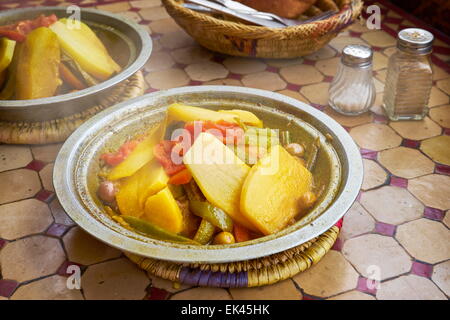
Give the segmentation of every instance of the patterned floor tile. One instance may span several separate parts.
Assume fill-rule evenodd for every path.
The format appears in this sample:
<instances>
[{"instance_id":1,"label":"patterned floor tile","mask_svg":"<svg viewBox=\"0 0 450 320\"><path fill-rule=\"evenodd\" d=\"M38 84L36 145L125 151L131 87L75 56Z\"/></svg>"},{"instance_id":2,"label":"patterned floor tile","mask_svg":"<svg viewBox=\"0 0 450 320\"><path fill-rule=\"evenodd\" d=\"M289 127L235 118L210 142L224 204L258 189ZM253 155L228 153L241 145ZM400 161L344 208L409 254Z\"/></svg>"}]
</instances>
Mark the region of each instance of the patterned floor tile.
<instances>
[{"instance_id":1,"label":"patterned floor tile","mask_svg":"<svg viewBox=\"0 0 450 320\"><path fill-rule=\"evenodd\" d=\"M441 132L441 128L434 122L429 118L425 116L424 120L418 121L402 121L390 122L390 126L400 135L404 138L414 140L421 140L429 138L435 136L439 135Z\"/></svg>"},{"instance_id":2,"label":"patterned floor tile","mask_svg":"<svg viewBox=\"0 0 450 320\"><path fill-rule=\"evenodd\" d=\"M224 78L229 74L228 70L224 66L220 64L215 62L206 61L203 62L192 64L186 67L185 71L192 80L199 81L209 81Z\"/></svg>"},{"instance_id":3,"label":"patterned floor tile","mask_svg":"<svg viewBox=\"0 0 450 320\"><path fill-rule=\"evenodd\" d=\"M396 225L422 217L424 207L421 202L414 198L406 189L392 186L385 186L378 189L368 191L363 193L360 201L363 207L377 220L381 222Z\"/></svg>"},{"instance_id":4,"label":"patterned floor tile","mask_svg":"<svg viewBox=\"0 0 450 320\"><path fill-rule=\"evenodd\" d=\"M35 199L29 199L0 206L0 238L11 240L17 239L28 235L35 234L45 231L53 221L48 205Z\"/></svg>"},{"instance_id":5,"label":"patterned floor tile","mask_svg":"<svg viewBox=\"0 0 450 320\"><path fill-rule=\"evenodd\" d=\"M431 138L426 140L421 143L420 149L432 159L437 162L450 166L450 136L444 136L440 136Z\"/></svg>"},{"instance_id":6,"label":"patterned floor tile","mask_svg":"<svg viewBox=\"0 0 450 320\"><path fill-rule=\"evenodd\" d=\"M186 32L179 30L178 31L170 32L164 34L159 40L160 43L164 48L169 49L175 49L187 47L192 46L196 44L192 37L189 36Z\"/></svg>"},{"instance_id":7,"label":"patterned floor tile","mask_svg":"<svg viewBox=\"0 0 450 320\"><path fill-rule=\"evenodd\" d=\"M345 127L349 128L368 123L372 122L373 118L373 116L371 113L367 112L363 114L355 116L349 116L343 115L335 111L330 107L327 107L324 111L324 112L335 120L340 124Z\"/></svg>"},{"instance_id":8,"label":"patterned floor tile","mask_svg":"<svg viewBox=\"0 0 450 320\"><path fill-rule=\"evenodd\" d=\"M328 299L329 300L376 300L376 298L371 295L358 291L354 290L349 292L338 295Z\"/></svg>"},{"instance_id":9,"label":"patterned floor tile","mask_svg":"<svg viewBox=\"0 0 450 320\"><path fill-rule=\"evenodd\" d=\"M318 104L321 105L327 105L328 103L328 99L329 83L317 83L319 84L307 85L302 87L300 91L300 93L304 96L312 103Z\"/></svg>"},{"instance_id":10,"label":"patterned floor tile","mask_svg":"<svg viewBox=\"0 0 450 320\"><path fill-rule=\"evenodd\" d=\"M343 228L341 230L340 237L344 239L348 239L365 233L371 232L375 227L375 221L371 215L356 201L345 215Z\"/></svg>"},{"instance_id":11,"label":"patterned floor tile","mask_svg":"<svg viewBox=\"0 0 450 320\"><path fill-rule=\"evenodd\" d=\"M316 62L315 67L326 76L335 76L337 72L337 68L340 63L341 58L340 57L336 57L331 59L321 60Z\"/></svg>"},{"instance_id":12,"label":"patterned floor tile","mask_svg":"<svg viewBox=\"0 0 450 320\"><path fill-rule=\"evenodd\" d=\"M39 160L45 162L51 162L55 161L57 155L62 145L60 142L56 144L41 145L33 146L31 147L31 151L33 154L35 160Z\"/></svg>"},{"instance_id":13,"label":"patterned floor tile","mask_svg":"<svg viewBox=\"0 0 450 320\"><path fill-rule=\"evenodd\" d=\"M127 2L118 2L116 3L100 5L97 6L97 9L115 13L124 12L130 9L130 4Z\"/></svg>"},{"instance_id":14,"label":"patterned floor tile","mask_svg":"<svg viewBox=\"0 0 450 320\"><path fill-rule=\"evenodd\" d=\"M450 210L448 210L445 215L444 220L443 218L443 222L449 229L450 227Z\"/></svg>"},{"instance_id":15,"label":"patterned floor tile","mask_svg":"<svg viewBox=\"0 0 450 320\"><path fill-rule=\"evenodd\" d=\"M412 261L408 255L396 241L390 237L372 234L368 234L347 240L344 244L342 252L346 258L358 271L362 275L367 278L371 278L374 268L379 268L379 275L381 280L387 279L407 272L411 269Z\"/></svg>"},{"instance_id":16,"label":"patterned floor tile","mask_svg":"<svg viewBox=\"0 0 450 320\"><path fill-rule=\"evenodd\" d=\"M284 90L276 91L279 93L290 97L298 100L305 103L309 104L309 101L302 95L299 92L291 90L286 89Z\"/></svg>"},{"instance_id":17,"label":"patterned floor tile","mask_svg":"<svg viewBox=\"0 0 450 320\"><path fill-rule=\"evenodd\" d=\"M177 49L171 52L172 57L177 63L186 64L186 65L191 64L197 63L209 60L213 56L211 52L197 45L195 46L185 48Z\"/></svg>"},{"instance_id":18,"label":"patterned floor tile","mask_svg":"<svg viewBox=\"0 0 450 320\"><path fill-rule=\"evenodd\" d=\"M72 228L64 237L63 241L70 261L84 265L90 265L121 256L121 252L101 242L88 234L79 227Z\"/></svg>"},{"instance_id":19,"label":"patterned floor tile","mask_svg":"<svg viewBox=\"0 0 450 320\"><path fill-rule=\"evenodd\" d=\"M333 250L331 250L323 258L320 263L293 277L294 281L303 289L304 293L319 297L328 297L350 290L355 289L358 281L358 274L348 262L344 258L341 253Z\"/></svg>"},{"instance_id":20,"label":"patterned floor tile","mask_svg":"<svg viewBox=\"0 0 450 320\"><path fill-rule=\"evenodd\" d=\"M156 7L161 5L161 0L137 0L133 1L130 1L131 6L135 8L141 8Z\"/></svg>"},{"instance_id":21,"label":"patterned floor tile","mask_svg":"<svg viewBox=\"0 0 450 320\"><path fill-rule=\"evenodd\" d=\"M24 167L33 160L31 152L29 147L23 146L18 146L0 145L0 172L13 169Z\"/></svg>"},{"instance_id":22,"label":"patterned floor tile","mask_svg":"<svg viewBox=\"0 0 450 320\"><path fill-rule=\"evenodd\" d=\"M87 300L128 300L143 299L146 294L146 289L150 281L144 272L128 260L124 258L106 262L91 266L85 271L81 278L81 285L84 295Z\"/></svg>"},{"instance_id":23,"label":"patterned floor tile","mask_svg":"<svg viewBox=\"0 0 450 320\"><path fill-rule=\"evenodd\" d=\"M442 105L448 104L450 103L450 99L448 95L436 87L432 87L429 101L428 106L431 108Z\"/></svg>"},{"instance_id":24,"label":"patterned floor tile","mask_svg":"<svg viewBox=\"0 0 450 320\"><path fill-rule=\"evenodd\" d=\"M12 279L21 282L27 281L55 273L60 265L64 262L65 258L64 252L58 239L38 235L8 243L0 252L0 265L3 277L7 279Z\"/></svg>"},{"instance_id":25,"label":"patterned floor tile","mask_svg":"<svg viewBox=\"0 0 450 320\"><path fill-rule=\"evenodd\" d=\"M448 95L450 95L450 78L448 78L446 79L437 81L437 87L439 88Z\"/></svg>"},{"instance_id":26,"label":"patterned floor tile","mask_svg":"<svg viewBox=\"0 0 450 320\"><path fill-rule=\"evenodd\" d=\"M432 279L435 284L448 296L450 296L450 260L449 260L434 266L432 275Z\"/></svg>"},{"instance_id":27,"label":"patterned floor tile","mask_svg":"<svg viewBox=\"0 0 450 320\"><path fill-rule=\"evenodd\" d=\"M191 300L189 301L196 300L230 300L232 299L229 293L225 289L217 288L194 288L176 294L171 297L170 300Z\"/></svg>"},{"instance_id":28,"label":"patterned floor tile","mask_svg":"<svg viewBox=\"0 0 450 320\"><path fill-rule=\"evenodd\" d=\"M53 169L54 165L52 164L48 164L39 172L39 176L40 176L43 187L45 190L52 191L54 192L53 179Z\"/></svg>"},{"instance_id":29,"label":"patterned floor tile","mask_svg":"<svg viewBox=\"0 0 450 320\"><path fill-rule=\"evenodd\" d=\"M72 219L68 216L62 207L58 199L54 199L50 204L49 206L52 214L54 218L55 223L62 224L62 225L71 226L75 225L75 224Z\"/></svg>"},{"instance_id":30,"label":"patterned floor tile","mask_svg":"<svg viewBox=\"0 0 450 320\"><path fill-rule=\"evenodd\" d=\"M149 74L145 77L146 80L152 88L157 89L162 89L160 90L183 86L188 84L190 80L187 74L183 70L179 69L172 68L170 69L162 70L153 72Z\"/></svg>"},{"instance_id":31,"label":"patterned floor tile","mask_svg":"<svg viewBox=\"0 0 450 320\"><path fill-rule=\"evenodd\" d=\"M293 58L291 59L264 59L265 62L270 66L280 68L297 65L302 64L304 60L303 58Z\"/></svg>"},{"instance_id":32,"label":"patterned floor tile","mask_svg":"<svg viewBox=\"0 0 450 320\"><path fill-rule=\"evenodd\" d=\"M431 174L433 175L429 175L409 180L408 185L408 189L410 192L427 206L443 210L446 210L450 208L450 197L448 196L450 193L450 176L446 176L435 174Z\"/></svg>"},{"instance_id":33,"label":"patterned floor tile","mask_svg":"<svg viewBox=\"0 0 450 320\"><path fill-rule=\"evenodd\" d=\"M396 147L400 145L402 140L389 126L382 124L373 123L369 123L351 129L350 134L352 137L360 147L371 150L378 151L391 148Z\"/></svg>"},{"instance_id":34,"label":"patterned floor tile","mask_svg":"<svg viewBox=\"0 0 450 320\"><path fill-rule=\"evenodd\" d=\"M450 128L450 105L447 105L443 106L437 107L430 109L429 114L431 119L432 119L440 125L445 128Z\"/></svg>"},{"instance_id":35,"label":"patterned floor tile","mask_svg":"<svg viewBox=\"0 0 450 320\"><path fill-rule=\"evenodd\" d=\"M367 159L363 159L364 173L363 181L362 190L366 191L380 186L386 182L388 176L385 170L376 162L372 160Z\"/></svg>"},{"instance_id":36,"label":"patterned floor tile","mask_svg":"<svg viewBox=\"0 0 450 320\"><path fill-rule=\"evenodd\" d=\"M443 293L428 279L414 275L407 275L382 283L380 288L377 292L376 297L380 300L445 300L447 299Z\"/></svg>"},{"instance_id":37,"label":"patterned floor tile","mask_svg":"<svg viewBox=\"0 0 450 320\"><path fill-rule=\"evenodd\" d=\"M249 58L235 57L227 57L223 62L226 68L231 72L237 74L249 74L264 71L267 66L262 60Z\"/></svg>"},{"instance_id":38,"label":"patterned floor tile","mask_svg":"<svg viewBox=\"0 0 450 320\"><path fill-rule=\"evenodd\" d=\"M56 275L40 280L38 280L22 286L17 289L11 298L11 300L84 300L80 290L76 290L68 289L67 284L67 278L57 275Z\"/></svg>"},{"instance_id":39,"label":"patterned floor tile","mask_svg":"<svg viewBox=\"0 0 450 320\"><path fill-rule=\"evenodd\" d=\"M328 45L311 54L307 56L305 56L305 59L314 60L319 60L328 59L334 57L337 53L333 48Z\"/></svg>"},{"instance_id":40,"label":"patterned floor tile","mask_svg":"<svg viewBox=\"0 0 450 320\"><path fill-rule=\"evenodd\" d=\"M156 52L152 54L150 58L144 66L144 70L147 72L153 72L155 71L167 69L171 67L175 64L175 62L170 55L165 52Z\"/></svg>"},{"instance_id":41,"label":"patterned floor tile","mask_svg":"<svg viewBox=\"0 0 450 320\"><path fill-rule=\"evenodd\" d=\"M153 33L164 34L176 32L182 30L180 26L178 26L174 20L170 18L166 18L166 19L157 20L150 23L149 26Z\"/></svg>"},{"instance_id":42,"label":"patterned floor tile","mask_svg":"<svg viewBox=\"0 0 450 320\"><path fill-rule=\"evenodd\" d=\"M378 160L385 168L398 177L408 178L414 178L423 175L433 173L435 164L430 159L425 156L418 150L404 147L399 147L383 151L378 154Z\"/></svg>"},{"instance_id":43,"label":"patterned floor tile","mask_svg":"<svg viewBox=\"0 0 450 320\"><path fill-rule=\"evenodd\" d=\"M352 37L348 36L339 36L335 38L328 44L340 54L345 46L352 44L357 44L366 45L367 47L367 42L359 38Z\"/></svg>"},{"instance_id":44,"label":"patterned floor tile","mask_svg":"<svg viewBox=\"0 0 450 320\"><path fill-rule=\"evenodd\" d=\"M386 68L386 67L388 63L388 59L386 56L379 52L374 52L373 55L373 70L378 70ZM384 82L385 78L385 76L384 76L380 79L379 80L383 82ZM378 74L380 74L380 71L378 71Z\"/></svg>"},{"instance_id":45,"label":"patterned floor tile","mask_svg":"<svg viewBox=\"0 0 450 320\"><path fill-rule=\"evenodd\" d=\"M394 46L396 43L396 39L387 33L383 31L379 30L381 31L377 31L366 33L365 33L360 37L364 40L371 45L377 47L387 47Z\"/></svg>"},{"instance_id":46,"label":"patterned floor tile","mask_svg":"<svg viewBox=\"0 0 450 320\"><path fill-rule=\"evenodd\" d=\"M230 293L234 300L302 300L302 294L297 289L291 279L288 279L272 285L262 287L248 288L230 289Z\"/></svg>"},{"instance_id":47,"label":"patterned floor tile","mask_svg":"<svg viewBox=\"0 0 450 320\"><path fill-rule=\"evenodd\" d=\"M246 75L242 78L242 82L245 86L255 88L263 89L271 91L276 91L284 89L286 87L286 83L282 80L278 74L266 71L255 73Z\"/></svg>"},{"instance_id":48,"label":"patterned floor tile","mask_svg":"<svg viewBox=\"0 0 450 320\"><path fill-rule=\"evenodd\" d=\"M25 169L18 169L20 170L9 171L0 173L0 190L3 190L0 194L0 204L19 200L31 197L35 195L41 188L41 184L37 172Z\"/></svg>"},{"instance_id":49,"label":"patterned floor tile","mask_svg":"<svg viewBox=\"0 0 450 320\"><path fill-rule=\"evenodd\" d=\"M144 8L139 11L139 15L145 20L156 21L158 20L170 18L170 17L164 7L153 7L149 8Z\"/></svg>"},{"instance_id":50,"label":"patterned floor tile","mask_svg":"<svg viewBox=\"0 0 450 320\"><path fill-rule=\"evenodd\" d=\"M291 66L280 68L280 75L288 82L293 84L302 85L306 85L321 82L323 79L323 75L314 67L309 65L302 64L298 65Z\"/></svg>"},{"instance_id":51,"label":"patterned floor tile","mask_svg":"<svg viewBox=\"0 0 450 320\"><path fill-rule=\"evenodd\" d=\"M450 258L450 232L442 223L425 219L421 219L412 221L398 227L397 230L396 238L411 255L418 260L433 264Z\"/></svg>"}]
</instances>

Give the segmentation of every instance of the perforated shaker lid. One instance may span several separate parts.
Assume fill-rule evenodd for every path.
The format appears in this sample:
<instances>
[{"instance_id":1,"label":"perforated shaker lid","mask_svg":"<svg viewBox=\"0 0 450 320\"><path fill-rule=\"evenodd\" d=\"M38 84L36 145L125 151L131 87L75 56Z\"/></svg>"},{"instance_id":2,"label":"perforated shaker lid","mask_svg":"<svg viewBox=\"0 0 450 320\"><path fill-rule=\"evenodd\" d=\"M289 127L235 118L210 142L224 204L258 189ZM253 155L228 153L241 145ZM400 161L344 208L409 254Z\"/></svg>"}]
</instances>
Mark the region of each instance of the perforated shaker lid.
<instances>
[{"instance_id":1,"label":"perforated shaker lid","mask_svg":"<svg viewBox=\"0 0 450 320\"><path fill-rule=\"evenodd\" d=\"M425 30L417 28L408 28L401 30L398 34L398 39L397 46L400 50L405 51L412 53L423 54L429 54L432 50L432 46L434 39L433 34Z\"/></svg>"},{"instance_id":2,"label":"perforated shaker lid","mask_svg":"<svg viewBox=\"0 0 450 320\"><path fill-rule=\"evenodd\" d=\"M373 53L371 48L367 46L355 44L345 46L342 52L342 63L348 66L355 67L363 67L371 65Z\"/></svg>"}]
</instances>

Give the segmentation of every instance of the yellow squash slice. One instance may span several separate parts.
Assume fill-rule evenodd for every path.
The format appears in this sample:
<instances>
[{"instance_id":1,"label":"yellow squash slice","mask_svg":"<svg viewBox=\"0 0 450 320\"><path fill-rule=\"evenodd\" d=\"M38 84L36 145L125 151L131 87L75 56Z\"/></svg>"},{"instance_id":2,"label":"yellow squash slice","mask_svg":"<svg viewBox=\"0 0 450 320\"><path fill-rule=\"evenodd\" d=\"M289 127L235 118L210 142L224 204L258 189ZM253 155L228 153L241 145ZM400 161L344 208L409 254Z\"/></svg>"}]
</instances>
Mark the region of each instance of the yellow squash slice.
<instances>
[{"instance_id":1,"label":"yellow squash slice","mask_svg":"<svg viewBox=\"0 0 450 320\"><path fill-rule=\"evenodd\" d=\"M120 66L114 61L104 48L103 44L99 44L100 41L89 27L81 22L80 23L82 27L78 28L70 27L67 20L58 21L51 25L50 29L57 34L61 46L81 67L85 71L100 80L105 80L121 70ZM93 41L94 36L97 40Z\"/></svg>"},{"instance_id":2,"label":"yellow squash slice","mask_svg":"<svg viewBox=\"0 0 450 320\"><path fill-rule=\"evenodd\" d=\"M146 220L166 230L175 233L180 233L183 229L183 215L178 205L169 188L167 187L160 191L156 194L148 198L145 205L145 213L143 217Z\"/></svg>"},{"instance_id":3,"label":"yellow squash slice","mask_svg":"<svg viewBox=\"0 0 450 320\"><path fill-rule=\"evenodd\" d=\"M263 126L263 122L256 115L251 112L244 110L237 109L233 109L231 110L220 110L217 112L224 114L229 114L233 115L237 117L243 122L246 124L257 127L262 128Z\"/></svg>"},{"instance_id":4,"label":"yellow squash slice","mask_svg":"<svg viewBox=\"0 0 450 320\"><path fill-rule=\"evenodd\" d=\"M165 129L164 125L161 124L151 129L145 137L129 155L126 159L113 168L108 175L107 179L112 181L131 176L141 168L148 163L154 158L153 147L162 139Z\"/></svg>"},{"instance_id":5,"label":"yellow squash slice","mask_svg":"<svg viewBox=\"0 0 450 320\"><path fill-rule=\"evenodd\" d=\"M173 103L168 108L168 121L182 121L186 122L195 121L212 121L214 122L222 120L236 124L235 115L230 114L220 113L216 111L203 108L195 107L182 104L178 103Z\"/></svg>"},{"instance_id":6,"label":"yellow squash slice","mask_svg":"<svg viewBox=\"0 0 450 320\"><path fill-rule=\"evenodd\" d=\"M302 208L302 195L306 192L311 190L312 186L312 175L295 157L291 155L280 145L275 145L271 149L268 155L262 158L250 171L243 185L240 201L241 212L264 234L268 235L279 231L285 227L289 222L293 218L299 214Z\"/></svg>"},{"instance_id":7,"label":"yellow squash slice","mask_svg":"<svg viewBox=\"0 0 450 320\"><path fill-rule=\"evenodd\" d=\"M233 151L212 135L208 133L201 133L187 153L183 156L183 162L190 171L194 179L204 195L209 202L225 211L235 221L248 228L255 230L255 227L241 214L239 206L240 196L243 183L250 169L246 164L235 155Z\"/></svg>"}]
</instances>

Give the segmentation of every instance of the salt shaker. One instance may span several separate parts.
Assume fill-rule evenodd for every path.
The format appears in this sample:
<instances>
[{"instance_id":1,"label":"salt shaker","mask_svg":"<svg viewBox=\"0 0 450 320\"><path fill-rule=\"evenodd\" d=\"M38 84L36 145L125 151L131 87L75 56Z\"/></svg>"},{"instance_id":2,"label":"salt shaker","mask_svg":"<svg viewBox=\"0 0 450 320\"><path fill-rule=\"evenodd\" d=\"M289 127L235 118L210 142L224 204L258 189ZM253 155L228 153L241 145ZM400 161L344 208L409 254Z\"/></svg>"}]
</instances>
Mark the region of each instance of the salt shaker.
<instances>
[{"instance_id":1,"label":"salt shaker","mask_svg":"<svg viewBox=\"0 0 450 320\"><path fill-rule=\"evenodd\" d=\"M391 120L418 120L423 119L427 112L427 108L433 82L432 77L432 71L430 59L434 37L431 33L425 30L416 28L408 28L398 32L397 47L397 51L391 55L388 64L388 69L385 84L385 90L383 100L383 104L387 114Z\"/></svg>"},{"instance_id":2,"label":"salt shaker","mask_svg":"<svg viewBox=\"0 0 450 320\"><path fill-rule=\"evenodd\" d=\"M365 112L373 105L375 98L375 89L372 72L372 60L373 54L371 48L363 45L355 45L348 45L343 49L340 63L336 74L330 86L329 93L329 105L338 112L345 115L357 115Z\"/></svg>"}]
</instances>

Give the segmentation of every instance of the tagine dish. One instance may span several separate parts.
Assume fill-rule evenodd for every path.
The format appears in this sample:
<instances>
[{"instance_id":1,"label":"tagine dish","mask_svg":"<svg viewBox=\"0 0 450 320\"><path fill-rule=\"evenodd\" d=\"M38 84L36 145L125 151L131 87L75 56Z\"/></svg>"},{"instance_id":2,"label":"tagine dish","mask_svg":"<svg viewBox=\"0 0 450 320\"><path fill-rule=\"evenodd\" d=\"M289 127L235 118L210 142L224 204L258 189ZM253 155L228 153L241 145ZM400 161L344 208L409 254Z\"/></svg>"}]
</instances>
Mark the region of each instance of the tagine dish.
<instances>
[{"instance_id":1,"label":"tagine dish","mask_svg":"<svg viewBox=\"0 0 450 320\"><path fill-rule=\"evenodd\" d=\"M84 22L65 18L58 19L55 13L47 16L42 15L32 20L23 20L11 24L0 26L0 100L24 100L45 98L85 89L108 79L122 70L121 66L112 58L99 34Z\"/></svg>"},{"instance_id":2,"label":"tagine dish","mask_svg":"<svg viewBox=\"0 0 450 320\"><path fill-rule=\"evenodd\" d=\"M212 244L230 244L244 241L275 233L294 223L297 218L306 214L325 187L315 183L312 172L320 145L316 140L309 146L300 141L291 141L289 129L281 132L264 126L263 122L252 112L236 109L215 111L176 103L168 106L166 120L142 134L131 138L118 149L103 153L100 158L102 169L99 174L100 183L97 193L111 217L125 227L153 238L170 241L203 245Z\"/></svg>"}]
</instances>

